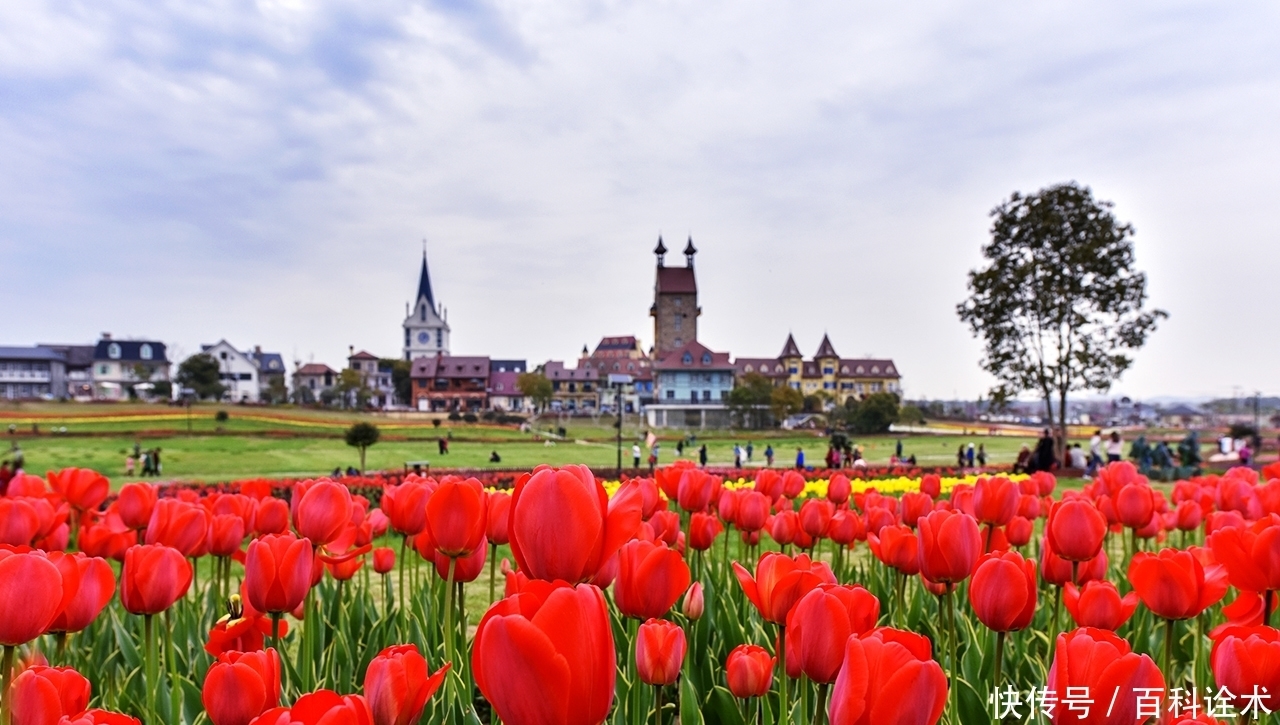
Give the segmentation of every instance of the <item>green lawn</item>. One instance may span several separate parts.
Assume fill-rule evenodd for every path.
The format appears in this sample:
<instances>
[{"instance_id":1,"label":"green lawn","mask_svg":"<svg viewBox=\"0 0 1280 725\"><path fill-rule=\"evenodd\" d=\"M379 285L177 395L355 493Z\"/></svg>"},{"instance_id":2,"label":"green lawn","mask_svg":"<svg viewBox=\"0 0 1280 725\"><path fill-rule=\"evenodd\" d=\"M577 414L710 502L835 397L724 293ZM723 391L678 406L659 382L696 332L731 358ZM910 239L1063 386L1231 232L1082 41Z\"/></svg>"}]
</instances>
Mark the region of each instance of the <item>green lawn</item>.
<instances>
[{"instance_id":1,"label":"green lawn","mask_svg":"<svg viewBox=\"0 0 1280 725\"><path fill-rule=\"evenodd\" d=\"M358 453L339 438L225 435L153 436L138 438L144 448L161 448L165 479L215 480L259 476L313 476L358 463ZM428 460L435 467L463 468L500 467L530 468L543 463L555 465L581 463L602 467L612 466L616 460L615 446L600 434L594 441L546 443L533 440L527 435L504 442L465 441L460 430L447 456L438 455L435 440L384 440L367 451L367 470L399 470L405 461ZM124 482L124 459L136 439L132 436L42 436L20 438L29 471L37 472L69 466L87 467L102 471L119 482ZM774 445L776 466L793 465L797 445L804 448L808 464L821 467L826 450L825 439L806 434L764 439L754 435L698 440L707 445L711 465L732 464L734 442L744 445L751 439L755 445L754 464L762 463L765 443ZM920 465L954 465L956 447L970 438L942 435L903 437L904 455L915 454ZM986 445L989 464L1011 464L1024 439L1006 437L972 438ZM899 438L892 436L872 436L856 439L871 463L887 463ZM669 463L675 458L677 436L663 437L659 463ZM630 430L623 447L624 465L630 467L632 434ZM490 453L496 450L502 459L500 464L489 464ZM685 458L696 458L696 448L685 447Z\"/></svg>"}]
</instances>

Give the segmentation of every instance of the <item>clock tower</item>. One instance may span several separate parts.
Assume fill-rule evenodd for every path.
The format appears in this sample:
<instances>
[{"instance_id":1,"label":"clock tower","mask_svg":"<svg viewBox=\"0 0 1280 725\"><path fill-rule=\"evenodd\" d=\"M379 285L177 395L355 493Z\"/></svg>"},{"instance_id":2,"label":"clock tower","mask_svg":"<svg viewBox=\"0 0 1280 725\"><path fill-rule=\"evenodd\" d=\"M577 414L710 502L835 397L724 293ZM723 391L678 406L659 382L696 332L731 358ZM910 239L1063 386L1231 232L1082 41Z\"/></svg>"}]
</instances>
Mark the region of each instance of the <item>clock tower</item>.
<instances>
[{"instance_id":1,"label":"clock tower","mask_svg":"<svg viewBox=\"0 0 1280 725\"><path fill-rule=\"evenodd\" d=\"M449 355L449 338L450 328L447 322L447 314L442 305L438 307L433 295L429 275L426 253L424 249L416 302L411 305L406 304L407 315L403 323L404 333L404 359L411 361L422 356Z\"/></svg>"}]
</instances>

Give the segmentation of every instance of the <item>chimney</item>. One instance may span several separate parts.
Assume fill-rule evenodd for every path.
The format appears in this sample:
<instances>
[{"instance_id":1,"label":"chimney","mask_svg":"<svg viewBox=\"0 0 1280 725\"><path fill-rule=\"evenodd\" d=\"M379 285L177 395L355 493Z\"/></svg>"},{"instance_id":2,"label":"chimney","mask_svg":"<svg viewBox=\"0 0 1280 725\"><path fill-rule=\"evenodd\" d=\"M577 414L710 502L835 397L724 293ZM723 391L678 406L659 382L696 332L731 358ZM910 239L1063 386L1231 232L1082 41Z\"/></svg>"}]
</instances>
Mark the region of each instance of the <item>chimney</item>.
<instances>
[{"instance_id":1,"label":"chimney","mask_svg":"<svg viewBox=\"0 0 1280 725\"><path fill-rule=\"evenodd\" d=\"M112 336L110 332L103 332L101 335L104 340L111 340Z\"/></svg>"},{"instance_id":2,"label":"chimney","mask_svg":"<svg viewBox=\"0 0 1280 725\"><path fill-rule=\"evenodd\" d=\"M349 345L349 357L354 355L354 347L353 345Z\"/></svg>"},{"instance_id":3,"label":"chimney","mask_svg":"<svg viewBox=\"0 0 1280 725\"><path fill-rule=\"evenodd\" d=\"M255 345L254 350L255 355L260 356L261 356L262 352L261 346L259 345Z\"/></svg>"}]
</instances>

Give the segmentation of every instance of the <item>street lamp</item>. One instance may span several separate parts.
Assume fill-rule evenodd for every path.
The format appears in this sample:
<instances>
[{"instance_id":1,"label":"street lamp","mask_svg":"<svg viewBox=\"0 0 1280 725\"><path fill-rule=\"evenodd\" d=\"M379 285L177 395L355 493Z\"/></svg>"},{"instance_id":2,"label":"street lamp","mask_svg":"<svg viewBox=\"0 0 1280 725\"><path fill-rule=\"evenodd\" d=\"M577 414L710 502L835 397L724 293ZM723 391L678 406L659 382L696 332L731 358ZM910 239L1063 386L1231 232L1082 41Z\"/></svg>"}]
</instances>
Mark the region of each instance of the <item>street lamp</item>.
<instances>
[{"instance_id":1,"label":"street lamp","mask_svg":"<svg viewBox=\"0 0 1280 725\"><path fill-rule=\"evenodd\" d=\"M616 423L617 461L617 474L620 480L622 473L622 440L623 412L621 396L623 386L631 384L634 380L630 374L608 374L608 384L615 389L615 403L618 417Z\"/></svg>"}]
</instances>

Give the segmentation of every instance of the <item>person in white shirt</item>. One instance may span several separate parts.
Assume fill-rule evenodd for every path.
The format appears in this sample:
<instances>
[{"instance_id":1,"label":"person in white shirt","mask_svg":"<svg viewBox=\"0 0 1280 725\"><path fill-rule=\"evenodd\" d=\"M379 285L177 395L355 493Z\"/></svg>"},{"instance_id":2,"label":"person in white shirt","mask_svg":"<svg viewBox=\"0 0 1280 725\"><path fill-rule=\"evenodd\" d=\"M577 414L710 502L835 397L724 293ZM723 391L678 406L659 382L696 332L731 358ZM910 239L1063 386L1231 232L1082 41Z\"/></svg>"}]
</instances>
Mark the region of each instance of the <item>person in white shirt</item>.
<instances>
[{"instance_id":1,"label":"person in white shirt","mask_svg":"<svg viewBox=\"0 0 1280 725\"><path fill-rule=\"evenodd\" d=\"M633 444L632 450L633 460L633 468L639 469L641 460L641 447L637 444Z\"/></svg>"},{"instance_id":2,"label":"person in white shirt","mask_svg":"<svg viewBox=\"0 0 1280 725\"><path fill-rule=\"evenodd\" d=\"M1090 440L1090 447L1088 465L1088 475L1092 476L1103 461L1102 442L1102 430L1096 430Z\"/></svg>"},{"instance_id":3,"label":"person in white shirt","mask_svg":"<svg viewBox=\"0 0 1280 725\"><path fill-rule=\"evenodd\" d=\"M1113 431L1110 436L1106 444L1107 459L1108 463L1122 461L1123 449L1123 443L1119 431Z\"/></svg>"}]
</instances>

